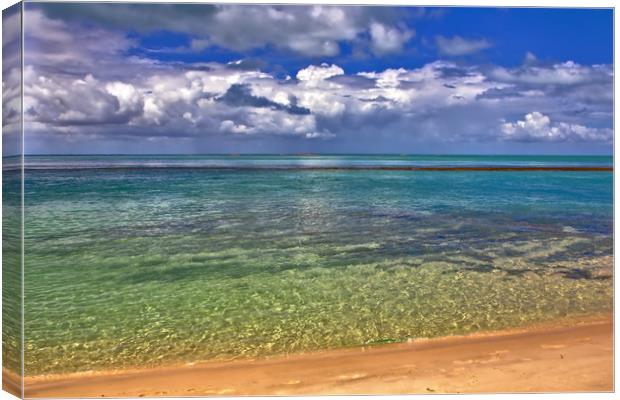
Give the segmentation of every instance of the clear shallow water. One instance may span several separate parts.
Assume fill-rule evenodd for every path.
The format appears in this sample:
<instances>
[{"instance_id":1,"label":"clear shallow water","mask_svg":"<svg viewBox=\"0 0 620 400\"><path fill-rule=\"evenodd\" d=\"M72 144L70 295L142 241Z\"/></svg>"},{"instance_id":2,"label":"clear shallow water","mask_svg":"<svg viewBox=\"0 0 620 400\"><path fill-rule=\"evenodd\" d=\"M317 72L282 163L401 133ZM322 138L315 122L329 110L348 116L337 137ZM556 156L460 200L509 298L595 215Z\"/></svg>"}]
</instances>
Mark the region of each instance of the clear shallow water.
<instances>
[{"instance_id":1,"label":"clear shallow water","mask_svg":"<svg viewBox=\"0 0 620 400\"><path fill-rule=\"evenodd\" d=\"M10 368L16 375L21 373L21 290L22 286L21 275L21 211L21 173L17 170L5 170L2 177L3 181L2 196L2 297L2 348L3 366Z\"/></svg>"},{"instance_id":2,"label":"clear shallow water","mask_svg":"<svg viewBox=\"0 0 620 400\"><path fill-rule=\"evenodd\" d=\"M501 328L570 315L608 311L612 306L612 174L608 172L494 172L227 170L197 168L73 169L62 166L76 162L74 158L51 157L57 168L26 171L25 369L27 375L151 365L221 358L243 357L377 343ZM610 163L609 158L547 160L510 158L509 162ZM333 155L329 162L389 163L377 157L346 156L341 162ZM117 162L110 156L104 161L111 166L127 162L144 163L127 156ZM493 162L483 157L470 162L453 156L442 163ZM239 158L220 157L222 163L236 163ZM296 157L286 157L286 163L301 163ZM81 156L80 163L101 163ZM175 162L188 164L184 157L175 156ZM259 163L246 155L243 163Z\"/></svg>"}]
</instances>

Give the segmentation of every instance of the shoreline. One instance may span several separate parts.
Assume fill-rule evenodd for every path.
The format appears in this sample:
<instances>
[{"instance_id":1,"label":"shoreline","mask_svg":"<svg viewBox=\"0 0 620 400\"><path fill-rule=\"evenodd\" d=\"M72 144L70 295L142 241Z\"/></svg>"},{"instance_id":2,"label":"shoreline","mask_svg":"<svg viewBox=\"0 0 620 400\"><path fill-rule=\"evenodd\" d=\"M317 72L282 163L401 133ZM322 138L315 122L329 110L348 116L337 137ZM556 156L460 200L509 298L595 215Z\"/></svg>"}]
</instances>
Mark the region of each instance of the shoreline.
<instances>
[{"instance_id":1,"label":"shoreline","mask_svg":"<svg viewBox=\"0 0 620 400\"><path fill-rule=\"evenodd\" d=\"M574 317L522 327L466 335L413 340L408 342L337 349L228 361L210 361L151 368L96 371L24 377L25 397L106 397L244 395L375 394L458 393L589 391L606 392L613 390L613 315L608 313L602 315Z\"/></svg>"}]
</instances>

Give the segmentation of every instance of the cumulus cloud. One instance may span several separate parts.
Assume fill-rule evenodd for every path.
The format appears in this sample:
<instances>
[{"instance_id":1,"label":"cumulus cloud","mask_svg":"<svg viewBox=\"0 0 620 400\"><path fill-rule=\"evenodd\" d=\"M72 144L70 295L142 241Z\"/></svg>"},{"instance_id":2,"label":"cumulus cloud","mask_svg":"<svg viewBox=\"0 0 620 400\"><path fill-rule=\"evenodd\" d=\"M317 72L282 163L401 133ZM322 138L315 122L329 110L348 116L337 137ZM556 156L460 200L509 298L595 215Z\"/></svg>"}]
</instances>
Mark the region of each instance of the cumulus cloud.
<instances>
[{"instance_id":1,"label":"cumulus cloud","mask_svg":"<svg viewBox=\"0 0 620 400\"><path fill-rule=\"evenodd\" d=\"M460 56L475 53L488 48L491 47L491 43L485 39L466 39L459 36L454 36L450 38L439 35L436 38L436 42L440 53L451 56Z\"/></svg>"},{"instance_id":2,"label":"cumulus cloud","mask_svg":"<svg viewBox=\"0 0 620 400\"><path fill-rule=\"evenodd\" d=\"M311 65L298 71L295 81L280 79L257 70L239 70L224 64L208 63L199 70L189 70L181 73L156 69L145 79L123 82L115 80L104 82L90 75L76 78L38 75L34 66L27 67L26 105L28 122L65 127L78 127L83 130L86 125L108 124L142 126L146 131L151 127L202 134L209 132L251 135L288 135L309 138L330 138L338 134L332 130L352 129L356 126L383 125L405 118L415 118L432 110L474 102L476 97L491 86L478 71L471 70L458 76L448 75L445 71L456 66L445 63L433 63L414 70L403 69L364 73L340 81L335 78L348 77L342 68L333 64ZM359 85L360 80L368 83Z\"/></svg>"},{"instance_id":3,"label":"cumulus cloud","mask_svg":"<svg viewBox=\"0 0 620 400\"><path fill-rule=\"evenodd\" d=\"M27 83L24 92L24 106L27 120L46 124L63 126L72 125L121 124L129 123L133 118L143 114L143 100L141 96L132 85L120 82L110 82L106 84L96 79L92 75L88 75L81 79L64 79L59 77L55 79L37 75L31 67L27 67L24 78Z\"/></svg>"},{"instance_id":4,"label":"cumulus cloud","mask_svg":"<svg viewBox=\"0 0 620 400\"><path fill-rule=\"evenodd\" d=\"M563 141L611 141L613 137L612 129L601 129L588 127L578 124L571 124L563 122L552 124L551 120L548 116L536 111L525 115L524 119L513 122L506 122L501 125L501 130L505 138L509 140L522 141L550 141L554 142Z\"/></svg>"},{"instance_id":5,"label":"cumulus cloud","mask_svg":"<svg viewBox=\"0 0 620 400\"><path fill-rule=\"evenodd\" d=\"M33 55L26 58L25 81L25 121L31 143L38 141L57 145L67 142L97 143L122 138L123 143L166 143L169 148L193 149L203 143L226 143L233 149L243 142L255 145L273 140L326 143L345 143L350 152L360 143L360 151L366 151L379 141L398 147L398 143L444 143L535 142L542 143L579 142L606 143L612 138L613 70L609 65L580 65L570 61L548 65L540 62L527 62L518 67L480 66L439 60L414 68L389 68L352 73L336 63L311 62L287 76L266 71L263 60L243 59L231 62L171 63L130 55L134 42L116 32L82 27L70 21L49 18L38 9L28 12L28 21L38 23L28 32L27 44ZM333 12L338 8L318 8L315 15L328 19L349 18ZM271 18L289 18L287 9L276 9ZM97 46L97 35L102 35L104 46ZM216 6L209 18L220 12Z\"/></svg>"},{"instance_id":6,"label":"cumulus cloud","mask_svg":"<svg viewBox=\"0 0 620 400\"><path fill-rule=\"evenodd\" d=\"M281 79L264 72L231 68L227 64L208 63L200 69L181 73L156 69L145 79L128 82L98 80L90 75L81 78L49 77L36 74L36 69L29 66L26 93L27 121L46 124L50 126L79 127L83 130L88 125L110 124L139 126L155 135L164 130L199 136L218 133L251 136L263 135L294 136L305 138L332 138L370 127L383 130L399 126L416 127L417 136L432 135L448 140L469 135L464 125L478 126L477 139L493 141L491 125L484 127L484 120L492 121L508 104L513 109L530 107L538 102L560 115L564 104L549 102L545 88L523 90L508 83L493 80L477 67L462 67L446 62L434 62L415 69L390 69L349 75L338 65L311 65L300 70L294 80ZM544 114L530 113L524 120L502 125L502 135L494 139L524 141L599 140L610 132L582 128L581 123L551 124ZM446 123L454 124L453 131Z\"/></svg>"},{"instance_id":7,"label":"cumulus cloud","mask_svg":"<svg viewBox=\"0 0 620 400\"><path fill-rule=\"evenodd\" d=\"M324 63L319 66L310 65L306 68L302 69L298 72L296 76L298 80L304 83L309 86L316 86L326 79L334 76L343 75L344 73L343 69L336 65L329 65Z\"/></svg>"},{"instance_id":8,"label":"cumulus cloud","mask_svg":"<svg viewBox=\"0 0 620 400\"><path fill-rule=\"evenodd\" d=\"M222 121L219 128L221 132L245 135L256 135L268 133L269 135L292 136L299 136L311 138L315 138L316 124L314 116L310 115L293 115L279 112L269 109L255 109L246 113L239 114L233 119L227 119Z\"/></svg>"}]
</instances>

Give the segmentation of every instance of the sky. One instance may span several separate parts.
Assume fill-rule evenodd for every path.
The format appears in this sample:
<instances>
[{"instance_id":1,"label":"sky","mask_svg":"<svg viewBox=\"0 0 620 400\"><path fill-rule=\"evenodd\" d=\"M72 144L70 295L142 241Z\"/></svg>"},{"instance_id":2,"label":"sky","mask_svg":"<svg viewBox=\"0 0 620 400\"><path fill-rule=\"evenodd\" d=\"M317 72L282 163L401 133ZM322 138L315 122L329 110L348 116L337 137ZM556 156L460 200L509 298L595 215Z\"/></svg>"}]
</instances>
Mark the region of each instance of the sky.
<instances>
[{"instance_id":1,"label":"sky","mask_svg":"<svg viewBox=\"0 0 620 400\"><path fill-rule=\"evenodd\" d=\"M552 154L611 154L613 135L613 14L611 9L492 8L439 8L360 6L314 6L91 3L25 3L24 108L25 152L32 154L141 153L315 153ZM3 117L5 128L16 121Z\"/></svg>"}]
</instances>

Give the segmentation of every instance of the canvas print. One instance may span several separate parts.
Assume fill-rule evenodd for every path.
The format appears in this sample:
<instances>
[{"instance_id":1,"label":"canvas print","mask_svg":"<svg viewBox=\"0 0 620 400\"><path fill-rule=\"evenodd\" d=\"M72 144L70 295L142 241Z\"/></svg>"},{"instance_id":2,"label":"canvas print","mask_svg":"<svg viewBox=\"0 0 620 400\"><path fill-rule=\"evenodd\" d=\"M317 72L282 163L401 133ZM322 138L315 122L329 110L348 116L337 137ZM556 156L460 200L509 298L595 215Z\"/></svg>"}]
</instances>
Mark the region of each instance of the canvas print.
<instances>
[{"instance_id":1,"label":"canvas print","mask_svg":"<svg viewBox=\"0 0 620 400\"><path fill-rule=\"evenodd\" d=\"M25 1L3 10L2 328L3 390L26 398L284 395L590 392L613 392L613 9L533 8L144 3L50 2Z\"/></svg>"}]
</instances>

